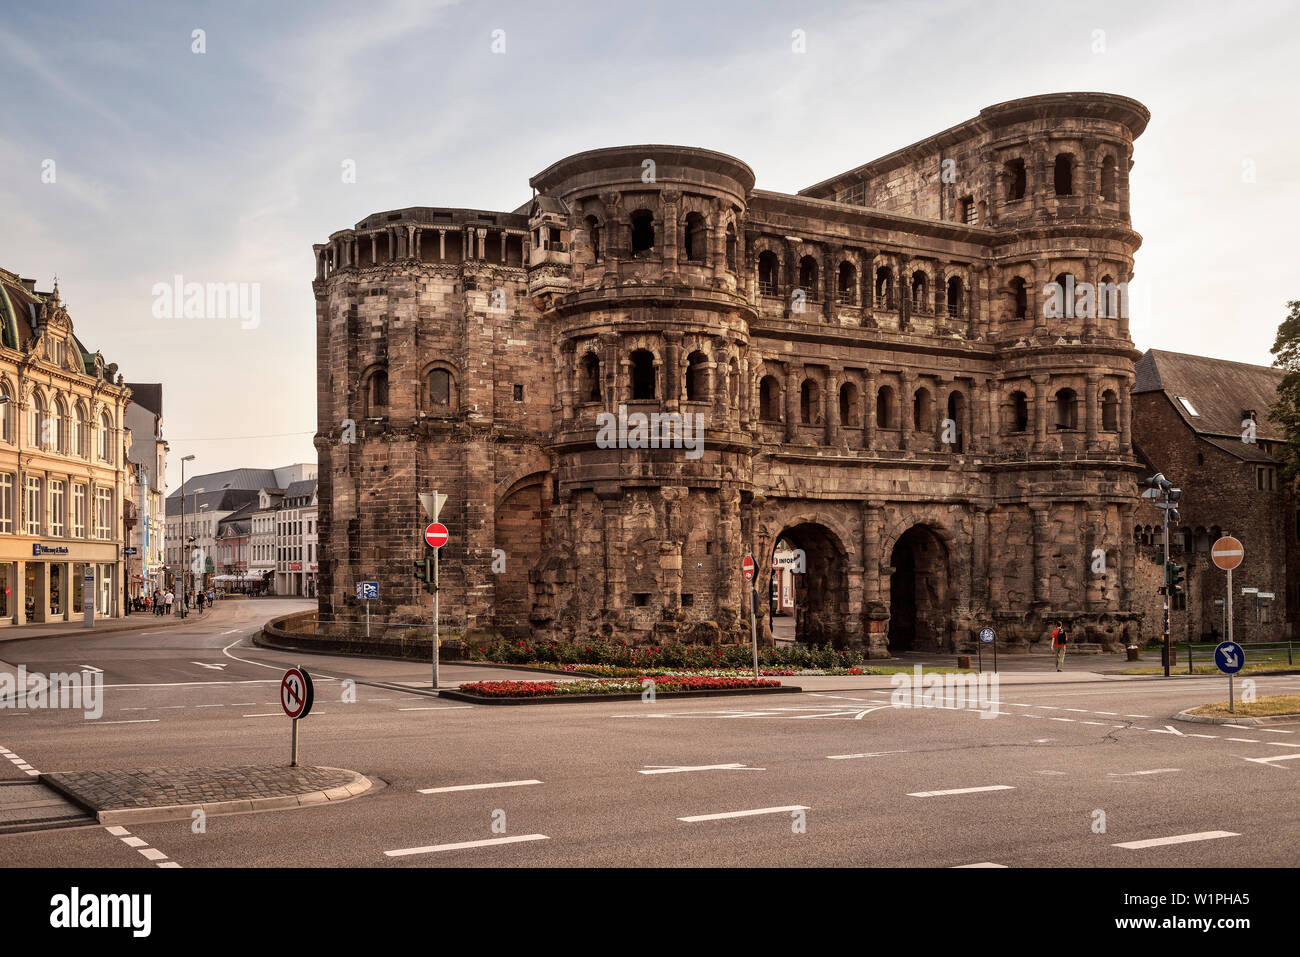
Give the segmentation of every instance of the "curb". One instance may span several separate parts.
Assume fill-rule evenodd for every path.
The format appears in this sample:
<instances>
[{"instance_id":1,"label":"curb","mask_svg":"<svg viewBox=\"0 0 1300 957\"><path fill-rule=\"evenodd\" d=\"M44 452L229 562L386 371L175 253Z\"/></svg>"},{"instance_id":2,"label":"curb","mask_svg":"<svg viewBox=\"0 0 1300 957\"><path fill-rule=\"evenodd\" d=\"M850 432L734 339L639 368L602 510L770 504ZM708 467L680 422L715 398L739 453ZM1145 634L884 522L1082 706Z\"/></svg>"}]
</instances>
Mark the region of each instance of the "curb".
<instances>
[{"instance_id":1,"label":"curb","mask_svg":"<svg viewBox=\"0 0 1300 957\"><path fill-rule=\"evenodd\" d=\"M312 791L302 794L168 806L98 810L88 806L73 794L64 790L42 773L38 780L95 816L100 824L150 823L190 819L196 810L215 815L296 808L344 801L365 793L374 786L369 778L357 772L347 771L354 777L350 783L325 790ZM329 770L343 770L347 769L325 768Z\"/></svg>"},{"instance_id":2,"label":"curb","mask_svg":"<svg viewBox=\"0 0 1300 957\"><path fill-rule=\"evenodd\" d=\"M1238 725L1256 727L1264 727L1272 724L1283 723L1300 719L1300 714L1278 715L1255 718L1251 717L1218 717L1192 714L1188 711L1182 711L1175 715L1173 719L1191 723L1223 725Z\"/></svg>"},{"instance_id":3,"label":"curb","mask_svg":"<svg viewBox=\"0 0 1300 957\"><path fill-rule=\"evenodd\" d=\"M563 695L522 698L499 698L475 695L455 690L441 690L439 697L476 704L493 705L520 705L566 703L588 703L634 701L642 700L641 693L598 695ZM752 688L718 689L676 692L656 692L655 700L662 698L694 698L791 693L803 693L801 688L793 686L783 686L775 688Z\"/></svg>"},{"instance_id":4,"label":"curb","mask_svg":"<svg viewBox=\"0 0 1300 957\"><path fill-rule=\"evenodd\" d=\"M51 638L80 637L98 637L120 633L127 634L144 629L177 627L190 623L206 619L208 612L200 613L193 612L184 619L166 620L156 620L149 616L151 620L149 624L142 623L137 626L92 627L88 629L81 625L71 630L34 634L10 634L26 626L18 626L0 629L0 644L10 641L33 641ZM146 616L146 612L139 612L112 621L127 620L136 616ZM171 615L158 617L162 619L175 619ZM73 625L72 621L65 624Z\"/></svg>"}]
</instances>

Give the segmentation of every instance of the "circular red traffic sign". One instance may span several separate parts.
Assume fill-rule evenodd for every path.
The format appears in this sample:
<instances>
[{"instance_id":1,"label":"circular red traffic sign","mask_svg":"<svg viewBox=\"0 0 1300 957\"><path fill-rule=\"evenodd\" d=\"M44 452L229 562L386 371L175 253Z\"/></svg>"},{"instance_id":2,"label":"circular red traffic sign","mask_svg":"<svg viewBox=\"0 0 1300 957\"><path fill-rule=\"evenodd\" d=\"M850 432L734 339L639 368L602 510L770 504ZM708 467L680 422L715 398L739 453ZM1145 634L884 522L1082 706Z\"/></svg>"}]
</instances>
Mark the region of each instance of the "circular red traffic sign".
<instances>
[{"instance_id":1,"label":"circular red traffic sign","mask_svg":"<svg viewBox=\"0 0 1300 957\"><path fill-rule=\"evenodd\" d=\"M448 529L441 523L435 522L428 525L425 530L424 535L426 541L429 546L435 548L440 548L448 541L449 535Z\"/></svg>"},{"instance_id":2,"label":"circular red traffic sign","mask_svg":"<svg viewBox=\"0 0 1300 957\"><path fill-rule=\"evenodd\" d=\"M314 697L314 688L310 677L305 669L295 667L289 669L282 678L280 696L282 707L288 717L295 719L306 717L311 709Z\"/></svg>"},{"instance_id":3,"label":"circular red traffic sign","mask_svg":"<svg viewBox=\"0 0 1300 957\"><path fill-rule=\"evenodd\" d=\"M1216 541L1212 547L1211 552L1212 560L1217 567L1225 571L1237 568L1244 559L1244 547L1240 541L1234 537L1226 536Z\"/></svg>"},{"instance_id":4,"label":"circular red traffic sign","mask_svg":"<svg viewBox=\"0 0 1300 957\"><path fill-rule=\"evenodd\" d=\"M742 564L742 570L744 578L747 582L753 581L755 573L755 563L752 555L748 554L744 558Z\"/></svg>"}]
</instances>

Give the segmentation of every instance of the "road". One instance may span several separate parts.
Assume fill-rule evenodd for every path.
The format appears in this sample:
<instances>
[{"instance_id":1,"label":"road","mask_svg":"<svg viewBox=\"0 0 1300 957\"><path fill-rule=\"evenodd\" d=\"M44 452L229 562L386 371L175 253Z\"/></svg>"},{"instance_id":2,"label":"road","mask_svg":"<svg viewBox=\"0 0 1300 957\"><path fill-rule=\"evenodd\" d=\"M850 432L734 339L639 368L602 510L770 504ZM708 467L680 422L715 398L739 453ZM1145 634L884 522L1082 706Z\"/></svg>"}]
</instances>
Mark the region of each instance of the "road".
<instances>
[{"instance_id":1,"label":"road","mask_svg":"<svg viewBox=\"0 0 1300 957\"><path fill-rule=\"evenodd\" d=\"M802 694L509 707L469 705L401 688L429 681L427 664L285 654L252 647L248 639L268 617L305 607L301 601L222 602L207 620L166 630L0 642L0 660L42 673L97 668L104 674L104 714L97 721L63 710L0 711L0 781L27 779L27 769L46 771L122 767L255 765L287 762L290 730L278 703L278 678L287 664L305 662L317 677L317 708L301 729L302 762L358 770L382 786L362 797L331 806L209 817L205 833L194 833L188 821L133 824L120 834L98 825L0 835L0 860L6 866L149 867L268 866L441 867L577 866L1166 867L1287 867L1299 863L1300 807L1293 798L1300 764L1300 723L1254 728L1184 724L1170 717L1183 708L1224 697L1224 681L1215 678L1058 680L1048 674L1002 685L994 718L970 709L890 708L888 691L861 679L785 679L808 689ZM445 664L443 684L505 673L488 667ZM1257 679L1259 694L1299 691L1300 675ZM355 680L355 702L344 701L347 677Z\"/></svg>"}]
</instances>

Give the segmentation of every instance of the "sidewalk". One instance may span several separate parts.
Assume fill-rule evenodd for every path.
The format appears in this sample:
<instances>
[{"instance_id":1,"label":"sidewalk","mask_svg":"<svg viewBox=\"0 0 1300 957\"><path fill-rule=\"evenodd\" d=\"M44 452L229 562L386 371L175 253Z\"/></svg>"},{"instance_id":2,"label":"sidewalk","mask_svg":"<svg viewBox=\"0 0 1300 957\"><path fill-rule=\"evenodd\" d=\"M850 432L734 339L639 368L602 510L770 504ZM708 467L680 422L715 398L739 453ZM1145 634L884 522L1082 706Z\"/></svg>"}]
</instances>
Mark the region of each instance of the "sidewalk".
<instances>
[{"instance_id":1,"label":"sidewalk","mask_svg":"<svg viewBox=\"0 0 1300 957\"><path fill-rule=\"evenodd\" d=\"M0 642L28 639L92 635L110 632L140 630L162 627L170 627L207 618L212 609L206 607L202 614L192 610L187 618L183 619L175 615L154 616L151 612L139 612L120 618L107 619L96 617L93 627L88 630L80 620L50 622L0 628Z\"/></svg>"}]
</instances>

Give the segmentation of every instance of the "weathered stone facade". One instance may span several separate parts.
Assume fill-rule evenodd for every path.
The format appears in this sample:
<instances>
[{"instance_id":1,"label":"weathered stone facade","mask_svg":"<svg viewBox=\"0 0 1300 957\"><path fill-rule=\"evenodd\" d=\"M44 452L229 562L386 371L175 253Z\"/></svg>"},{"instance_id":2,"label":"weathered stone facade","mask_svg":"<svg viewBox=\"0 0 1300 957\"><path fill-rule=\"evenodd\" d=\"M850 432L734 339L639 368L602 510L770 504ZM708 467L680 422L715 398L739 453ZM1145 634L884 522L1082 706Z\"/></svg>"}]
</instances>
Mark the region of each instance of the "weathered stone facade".
<instances>
[{"instance_id":1,"label":"weathered stone facade","mask_svg":"<svg viewBox=\"0 0 1300 957\"><path fill-rule=\"evenodd\" d=\"M887 650L967 647L984 623L1012 645L1042 639L1048 618L1071 619L1077 636L1117 642L1133 615L1135 463L1129 430L1134 351L1125 310L1113 305L1059 317L1043 303L1046 284L1126 284L1140 238L1129 225L1128 180L1133 142L1149 118L1139 102L1103 94L1055 94L1002 103L951 129L794 195L755 190L751 168L731 157L694 147L640 146L589 151L562 160L530 179L535 199L513 213L420 207L375 214L316 247L322 619L355 622L354 582L378 578L388 620L421 621L431 608L409 568L424 550L416 491L444 490L452 543L442 550L443 628L574 638L596 633L658 637L748 637L742 555L753 552L763 582L775 542L783 536L807 553L796 605L799 638ZM601 447L599 414L627 412L701 414L706 422L703 450ZM505 571L493 573L493 549L504 551Z\"/></svg>"}]
</instances>

